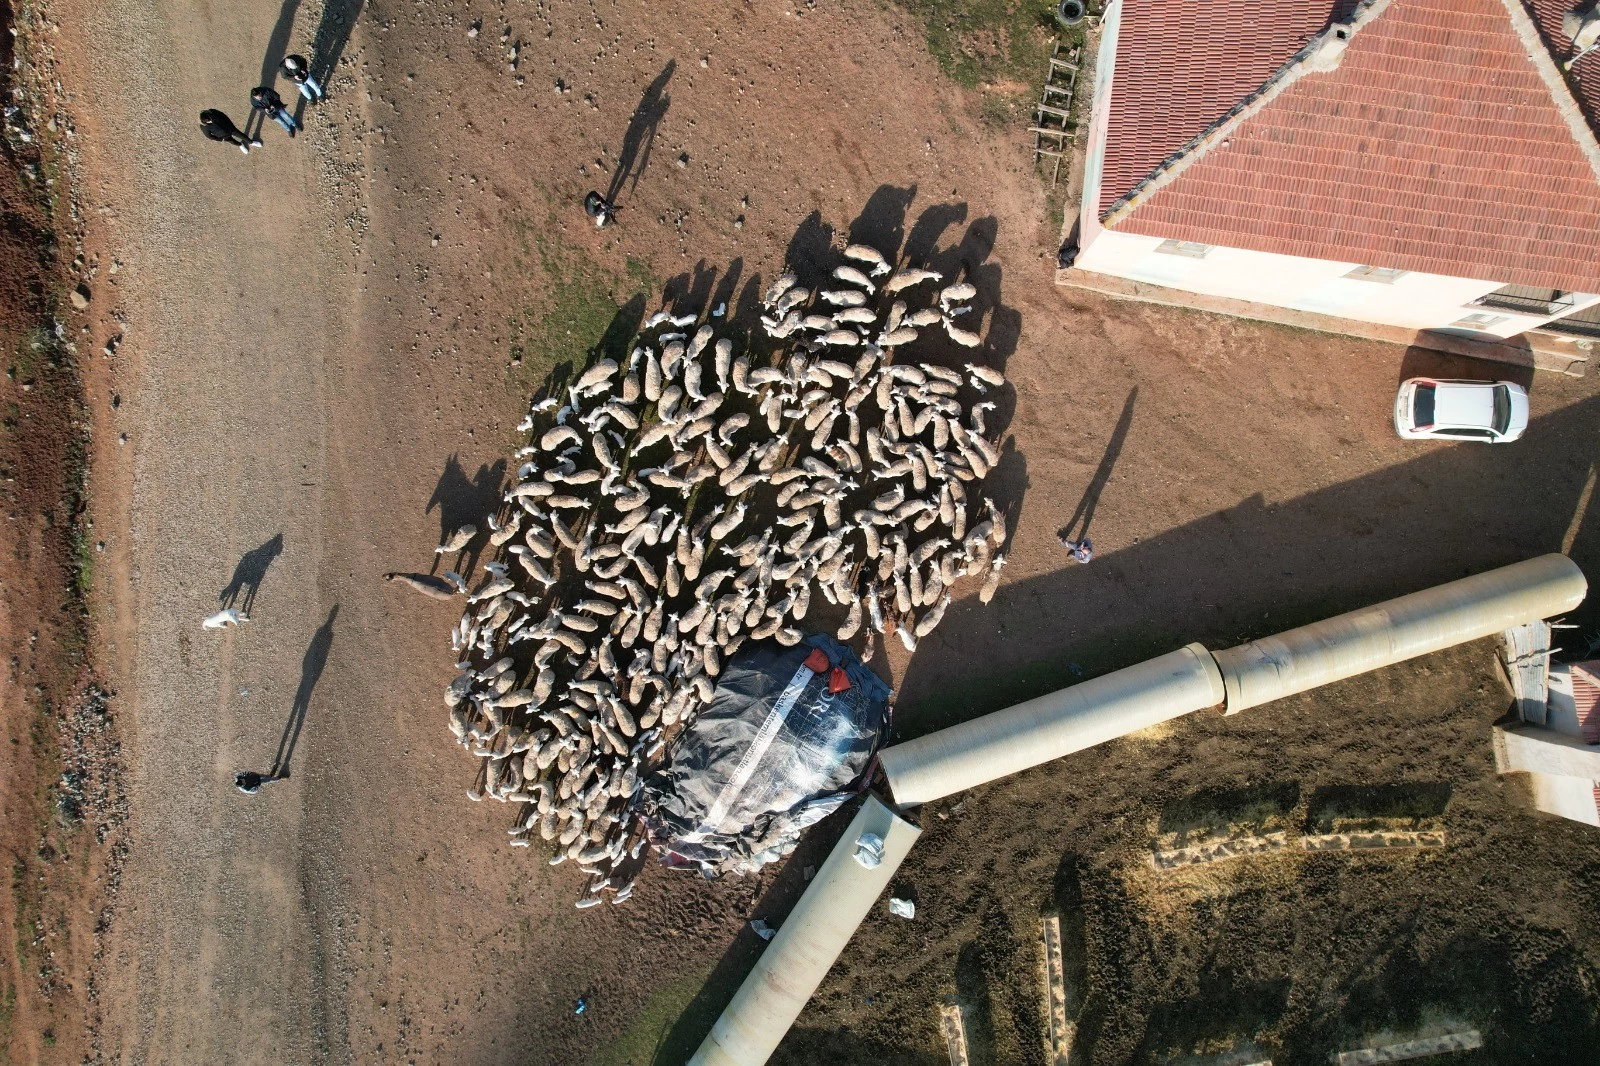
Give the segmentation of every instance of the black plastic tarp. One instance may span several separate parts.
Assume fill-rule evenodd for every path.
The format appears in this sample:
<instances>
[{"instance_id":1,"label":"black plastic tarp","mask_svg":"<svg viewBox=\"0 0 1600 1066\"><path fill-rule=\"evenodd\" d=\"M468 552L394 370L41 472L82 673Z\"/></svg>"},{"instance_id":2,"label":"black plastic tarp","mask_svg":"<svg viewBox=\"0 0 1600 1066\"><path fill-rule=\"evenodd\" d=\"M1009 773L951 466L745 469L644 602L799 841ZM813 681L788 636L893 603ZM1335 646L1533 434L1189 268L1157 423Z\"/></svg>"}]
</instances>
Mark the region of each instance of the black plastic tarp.
<instances>
[{"instance_id":1,"label":"black plastic tarp","mask_svg":"<svg viewBox=\"0 0 1600 1066\"><path fill-rule=\"evenodd\" d=\"M888 717L890 689L847 648L825 635L816 634L789 648L768 640L742 648L723 668L712 700L674 740L664 766L645 781L640 804L652 841L670 865L697 866L706 876L753 871L792 852L802 830L821 819L862 788Z\"/></svg>"}]
</instances>

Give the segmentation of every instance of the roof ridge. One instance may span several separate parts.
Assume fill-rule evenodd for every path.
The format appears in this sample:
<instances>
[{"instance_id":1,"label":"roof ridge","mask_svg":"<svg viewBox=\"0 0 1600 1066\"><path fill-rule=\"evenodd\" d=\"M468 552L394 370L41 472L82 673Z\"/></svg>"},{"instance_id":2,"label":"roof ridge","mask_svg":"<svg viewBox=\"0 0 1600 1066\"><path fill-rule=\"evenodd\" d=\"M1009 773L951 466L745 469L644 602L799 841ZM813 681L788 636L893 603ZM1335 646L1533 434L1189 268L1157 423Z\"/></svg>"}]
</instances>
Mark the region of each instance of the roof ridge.
<instances>
[{"instance_id":1,"label":"roof ridge","mask_svg":"<svg viewBox=\"0 0 1600 1066\"><path fill-rule=\"evenodd\" d=\"M1102 226L1112 227L1152 194L1169 183L1228 137L1232 131L1256 114L1307 73L1334 69L1351 37L1378 17L1389 7L1391 0L1363 0L1345 22L1331 23L1293 55L1254 92L1178 150L1116 202L1101 217Z\"/></svg>"},{"instance_id":2,"label":"roof ridge","mask_svg":"<svg viewBox=\"0 0 1600 1066\"><path fill-rule=\"evenodd\" d=\"M1600 182L1600 141L1586 119L1580 104L1550 53L1546 40L1521 0L1501 0L1513 28L1528 53L1528 58L1551 94L1553 102L1595 175Z\"/></svg>"}]
</instances>

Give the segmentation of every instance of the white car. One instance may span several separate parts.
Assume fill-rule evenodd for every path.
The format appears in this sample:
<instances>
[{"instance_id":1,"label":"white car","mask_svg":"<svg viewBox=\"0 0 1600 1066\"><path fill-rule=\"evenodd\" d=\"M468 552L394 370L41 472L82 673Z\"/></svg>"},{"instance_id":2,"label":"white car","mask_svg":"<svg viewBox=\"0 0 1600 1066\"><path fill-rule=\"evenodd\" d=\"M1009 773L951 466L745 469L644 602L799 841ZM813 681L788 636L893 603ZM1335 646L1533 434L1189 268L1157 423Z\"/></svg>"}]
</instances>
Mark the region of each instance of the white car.
<instances>
[{"instance_id":1,"label":"white car","mask_svg":"<svg viewBox=\"0 0 1600 1066\"><path fill-rule=\"evenodd\" d=\"M1405 439L1436 438L1500 443L1516 441L1526 429L1529 417L1529 402L1525 389L1514 383L1422 378L1412 378L1402 383L1395 403L1394 420L1398 435Z\"/></svg>"}]
</instances>

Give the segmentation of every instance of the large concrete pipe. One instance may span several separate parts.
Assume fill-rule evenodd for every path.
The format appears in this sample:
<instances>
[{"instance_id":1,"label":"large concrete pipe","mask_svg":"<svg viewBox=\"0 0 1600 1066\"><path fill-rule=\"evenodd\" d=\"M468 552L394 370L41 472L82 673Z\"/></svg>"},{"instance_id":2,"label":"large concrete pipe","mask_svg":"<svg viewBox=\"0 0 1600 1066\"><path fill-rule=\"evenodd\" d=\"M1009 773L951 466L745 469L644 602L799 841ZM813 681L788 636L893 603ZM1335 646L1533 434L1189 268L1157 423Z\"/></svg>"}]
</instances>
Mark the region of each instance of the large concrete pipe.
<instances>
[{"instance_id":1,"label":"large concrete pipe","mask_svg":"<svg viewBox=\"0 0 1600 1066\"><path fill-rule=\"evenodd\" d=\"M1489 571L1215 653L1226 691L1227 714L1572 610L1584 599L1587 583L1580 569L1564 555L1550 554Z\"/></svg>"},{"instance_id":2,"label":"large concrete pipe","mask_svg":"<svg viewBox=\"0 0 1600 1066\"><path fill-rule=\"evenodd\" d=\"M1221 675L1209 652L1197 643L1171 653L881 751L880 759L897 803L922 804L1114 739L1128 733L1222 702L1224 693Z\"/></svg>"},{"instance_id":3,"label":"large concrete pipe","mask_svg":"<svg viewBox=\"0 0 1600 1066\"><path fill-rule=\"evenodd\" d=\"M766 1062L899 867L921 829L903 819L875 797L869 797L693 1057L688 1066L759 1066ZM867 840L875 865L866 865L856 857L864 836Z\"/></svg>"}]
</instances>

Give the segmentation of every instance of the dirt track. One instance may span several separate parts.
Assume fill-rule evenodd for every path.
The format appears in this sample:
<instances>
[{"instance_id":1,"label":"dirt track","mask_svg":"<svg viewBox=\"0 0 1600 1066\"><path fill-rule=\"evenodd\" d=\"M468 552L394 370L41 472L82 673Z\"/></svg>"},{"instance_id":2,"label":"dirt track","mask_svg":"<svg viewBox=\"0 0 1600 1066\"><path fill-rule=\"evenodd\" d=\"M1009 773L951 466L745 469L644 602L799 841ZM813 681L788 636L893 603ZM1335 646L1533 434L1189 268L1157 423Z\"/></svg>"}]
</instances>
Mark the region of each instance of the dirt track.
<instances>
[{"instance_id":1,"label":"dirt track","mask_svg":"<svg viewBox=\"0 0 1600 1066\"><path fill-rule=\"evenodd\" d=\"M982 127L924 52L918 26L868 5L688 10L508 6L509 42L489 5L333 2L324 44L354 25L328 99L295 144L273 126L251 158L200 139L191 116L220 102L240 118L269 40L311 41L322 12L310 2L283 36L278 5L163 2L149 8L81 3L60 31L65 66L78 84L88 206L100 238L123 265L106 299L126 314L126 341L111 379L125 397L103 432L97 503L112 533L101 635L117 679L132 775L133 852L105 957L101 1048L127 1062L642 1062L689 1047L752 949L745 918L781 912L796 875L718 885L653 875L628 907L573 912L574 876L502 846L505 810L464 801L470 765L443 728L450 607L404 596L377 575L429 565L440 530L477 517L500 479L524 400L557 352L582 353L628 297L675 291L697 304L729 298L858 221L851 235L979 263L991 349L1015 382L1014 446L996 481L1013 513L1012 579L989 609L956 609L910 665L893 650L905 731L980 711L1181 642L1258 634L1297 618L1562 546L1600 424L1591 383L1538 380L1529 441L1510 450L1401 446L1384 423L1402 355L1394 349L1061 294L1047 284L1053 235L1018 137ZM987 943L986 911L938 908L942 865L993 843L991 831L948 829L907 870L928 901L915 928L875 921L803 1022L790 1062L830 1044L839 1060L934 1061L932 999L1020 956L957 963ZM1136 851L1139 817L1109 840L1103 822L1121 798L1141 816L1168 793L1267 777L1289 711L1261 710L1249 722L1187 726L1162 743L1163 784L1137 800L1108 787L1064 824L1048 816L1104 779L1143 780L1127 751L1075 792L1057 767L984 794L985 824L1014 824L1019 804L1041 823L1005 833L997 858L947 891L1013 893L1002 907L1025 949L1024 919L1067 854ZM1379 712L1354 746L1327 730L1301 736L1283 773L1308 783L1466 779L1490 812L1481 739L1488 703L1454 719L1462 678L1436 689L1414 671L1372 684L1413 705L1434 751L1476 761L1469 771L1442 770ZM625 189L619 226L596 233L574 204L611 169L635 104L664 73L667 105L639 182ZM277 538L247 627L224 635L199 629L242 557ZM1094 484L1096 563L1066 569L1053 535ZM1572 833L1521 820L1556 876L1600 859ZM291 777L247 798L229 787L235 769L265 769L292 736ZM900 1007L867 1003L866 968L912 974ZM1109 1017L1126 1031L1159 999L1144 985ZM1597 930L1562 907L1580 958L1596 959ZM1017 1033L993 1038L1002 1062L1034 1055ZM1124 1031L1096 1061L1128 1061L1141 1045ZM1579 563L1599 567L1592 520L1580 528ZM682 1023L678 1014L710 974L717 977Z\"/></svg>"}]
</instances>

